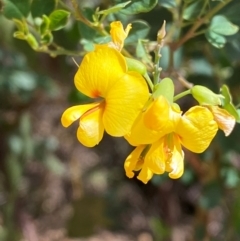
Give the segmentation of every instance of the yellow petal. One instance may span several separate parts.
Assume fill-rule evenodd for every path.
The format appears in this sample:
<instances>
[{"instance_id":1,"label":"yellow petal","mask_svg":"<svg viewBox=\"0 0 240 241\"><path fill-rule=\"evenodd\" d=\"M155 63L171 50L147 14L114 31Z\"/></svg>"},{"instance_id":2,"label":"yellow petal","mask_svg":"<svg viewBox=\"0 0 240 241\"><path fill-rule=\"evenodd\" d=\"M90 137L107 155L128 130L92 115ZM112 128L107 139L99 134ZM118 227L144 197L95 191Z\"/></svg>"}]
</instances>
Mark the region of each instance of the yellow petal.
<instances>
[{"instance_id":1,"label":"yellow petal","mask_svg":"<svg viewBox=\"0 0 240 241\"><path fill-rule=\"evenodd\" d=\"M163 174L165 171L165 157L163 147L162 137L160 140L152 144L151 148L150 149L146 155L144 161L144 165L147 165L150 170L155 174Z\"/></svg>"},{"instance_id":2,"label":"yellow petal","mask_svg":"<svg viewBox=\"0 0 240 241\"><path fill-rule=\"evenodd\" d=\"M152 130L159 131L163 128L165 127L169 120L170 110L170 105L167 100L163 96L159 96L148 108L144 117L144 123L146 126L147 127Z\"/></svg>"},{"instance_id":3,"label":"yellow petal","mask_svg":"<svg viewBox=\"0 0 240 241\"><path fill-rule=\"evenodd\" d=\"M235 125L236 121L235 119L228 111L217 106L207 106L212 113L214 117L214 120L217 122L219 129L223 130L223 131L225 134L225 136L229 136L232 131Z\"/></svg>"},{"instance_id":4,"label":"yellow petal","mask_svg":"<svg viewBox=\"0 0 240 241\"><path fill-rule=\"evenodd\" d=\"M104 127L102 122L103 108L98 108L92 112L88 114L83 116L80 119L79 127L77 131L77 137L80 142L85 146L90 147L92 147L98 144L102 139L104 131Z\"/></svg>"},{"instance_id":5,"label":"yellow petal","mask_svg":"<svg viewBox=\"0 0 240 241\"><path fill-rule=\"evenodd\" d=\"M145 125L143 119L144 121L144 118L145 112L141 112L133 124L131 131L123 137L131 144L131 145L136 146L144 144L150 144L156 142L160 137L159 133L156 131L148 129Z\"/></svg>"},{"instance_id":6,"label":"yellow petal","mask_svg":"<svg viewBox=\"0 0 240 241\"><path fill-rule=\"evenodd\" d=\"M74 79L77 89L84 94L90 97L94 98L101 97L105 97L114 84L123 76L127 69L126 63L124 57L116 50L105 45L98 45L94 51L89 53L85 55L77 72Z\"/></svg>"},{"instance_id":7,"label":"yellow petal","mask_svg":"<svg viewBox=\"0 0 240 241\"><path fill-rule=\"evenodd\" d=\"M81 117L84 113L98 105L100 103L93 103L91 104L79 105L68 108L62 115L61 120L61 122L64 127L68 127L69 126L75 121Z\"/></svg>"},{"instance_id":8,"label":"yellow petal","mask_svg":"<svg viewBox=\"0 0 240 241\"><path fill-rule=\"evenodd\" d=\"M110 24L111 28L110 32L112 39L114 49L115 47L118 51L122 51L121 50L124 44L124 40L126 39L131 28L131 24L128 24L125 30L124 31L123 26L121 22L119 21L115 21Z\"/></svg>"},{"instance_id":9,"label":"yellow petal","mask_svg":"<svg viewBox=\"0 0 240 241\"><path fill-rule=\"evenodd\" d=\"M124 167L127 177L131 178L134 177L134 170L137 170L141 168L141 165L138 163L142 161L139 159L141 154L145 147L144 145L141 146L139 146L132 151L130 155L126 158L124 165Z\"/></svg>"},{"instance_id":10,"label":"yellow petal","mask_svg":"<svg viewBox=\"0 0 240 241\"><path fill-rule=\"evenodd\" d=\"M147 184L148 181L152 178L153 174L154 174L151 170L147 165L143 165L142 169L137 177L137 178L143 182L143 183Z\"/></svg>"},{"instance_id":11,"label":"yellow petal","mask_svg":"<svg viewBox=\"0 0 240 241\"><path fill-rule=\"evenodd\" d=\"M138 115L141 111L143 106L147 100L149 95L147 84L141 75L137 73L133 72L128 72L117 82L115 84L108 93L105 99L106 101L105 110L103 116L103 121L105 129L107 133L113 136L123 136L127 134L130 130L134 122Z\"/></svg>"},{"instance_id":12,"label":"yellow petal","mask_svg":"<svg viewBox=\"0 0 240 241\"><path fill-rule=\"evenodd\" d=\"M178 124L176 129L176 133L180 136L181 144L193 152L197 153L201 153L207 148L217 132L218 128L217 124L213 117L212 113L206 108L201 106L195 106L190 109L183 115Z\"/></svg>"},{"instance_id":13,"label":"yellow petal","mask_svg":"<svg viewBox=\"0 0 240 241\"><path fill-rule=\"evenodd\" d=\"M176 179L181 177L184 171L184 153L182 150L180 141L178 136L177 135L173 135L172 144L174 144L170 147L171 149L171 159L170 157L167 161L166 159L166 169L169 173L169 177L173 179Z\"/></svg>"},{"instance_id":14,"label":"yellow petal","mask_svg":"<svg viewBox=\"0 0 240 241\"><path fill-rule=\"evenodd\" d=\"M144 118L144 123L149 129L154 130L160 132L162 132L162 136L173 131L174 131L175 128L181 116L181 111L171 107L169 103L164 96L159 96L150 106L147 110L145 115Z\"/></svg>"}]
</instances>

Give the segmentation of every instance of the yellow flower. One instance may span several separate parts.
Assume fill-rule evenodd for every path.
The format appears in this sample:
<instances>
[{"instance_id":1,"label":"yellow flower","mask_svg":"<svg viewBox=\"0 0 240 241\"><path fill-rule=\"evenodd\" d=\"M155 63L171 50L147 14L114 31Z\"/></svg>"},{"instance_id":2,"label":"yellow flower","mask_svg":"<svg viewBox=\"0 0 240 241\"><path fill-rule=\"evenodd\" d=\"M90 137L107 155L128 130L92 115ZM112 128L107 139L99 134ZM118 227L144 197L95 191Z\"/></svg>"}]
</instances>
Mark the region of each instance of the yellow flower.
<instances>
[{"instance_id":1,"label":"yellow flower","mask_svg":"<svg viewBox=\"0 0 240 241\"><path fill-rule=\"evenodd\" d=\"M119 51L123 48L124 42L124 41L127 37L129 32L132 27L131 28L131 24L128 24L125 30L124 31L123 26L121 22L119 21L115 21L110 24L111 28L110 32L112 40L112 43L110 43L110 46L114 48Z\"/></svg>"},{"instance_id":2,"label":"yellow flower","mask_svg":"<svg viewBox=\"0 0 240 241\"><path fill-rule=\"evenodd\" d=\"M201 153L207 148L218 130L218 126L212 114L207 108L200 106L191 107L183 116L176 105L171 106L165 98L161 96L153 102L146 112L141 114L138 118L138 123L134 124L130 134L129 134L124 137L128 140L130 144L137 146L135 150L127 157L124 166L127 176L131 179L134 175L134 171L140 170L138 177L142 182L146 183L152 178L153 174L162 174L165 172L169 172L169 177L174 179L182 176L184 170L184 166L183 162L184 158L184 153L182 150L182 146L196 153ZM146 135L146 139L142 133Z\"/></svg>"},{"instance_id":3,"label":"yellow flower","mask_svg":"<svg viewBox=\"0 0 240 241\"><path fill-rule=\"evenodd\" d=\"M74 106L66 110L63 114L61 120L63 126L67 127L78 119L80 120L77 135L79 141L85 146L92 147L99 143L103 136L104 128L107 133L113 136L122 136L128 133L134 121L149 96L147 84L141 75L135 72L127 71L127 66L124 57L116 50L105 45L97 45L94 51L86 54L75 76L75 85L80 92L92 98L96 98L95 103L84 105Z\"/></svg>"}]
</instances>

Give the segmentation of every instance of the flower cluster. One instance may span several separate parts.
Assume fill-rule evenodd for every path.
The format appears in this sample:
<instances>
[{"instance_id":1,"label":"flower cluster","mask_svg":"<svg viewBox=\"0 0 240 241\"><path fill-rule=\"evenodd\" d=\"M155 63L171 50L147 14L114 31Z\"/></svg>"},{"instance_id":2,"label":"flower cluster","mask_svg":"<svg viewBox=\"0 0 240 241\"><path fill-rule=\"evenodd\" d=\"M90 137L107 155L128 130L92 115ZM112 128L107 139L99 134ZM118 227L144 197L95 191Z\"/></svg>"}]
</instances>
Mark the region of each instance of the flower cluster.
<instances>
[{"instance_id":1,"label":"flower cluster","mask_svg":"<svg viewBox=\"0 0 240 241\"><path fill-rule=\"evenodd\" d=\"M175 179L181 177L184 171L184 153L181 146L195 153L201 153L208 147L219 129L223 130L225 135L229 135L234 127L236 120L235 116L227 106L231 105L234 110L232 103L223 100L230 98L224 91L218 95L203 86L198 85L185 92L191 95L200 103L183 113L176 101L180 95L174 97L174 86L172 80L168 78L163 79L153 87L150 83L146 70L137 60L125 58L121 53L125 40L131 28L131 24L124 30L120 21L111 23L111 31L112 43L95 45L95 50L85 55L74 78L76 89L93 99L93 103L70 107L63 114L61 120L63 126L67 127L79 119L79 126L77 132L77 137L80 142L87 147L93 147L101 141L105 130L110 135L116 137L123 137L132 145L136 147L130 155L126 158L124 166L127 176L131 179L138 172L137 178L144 183L148 182L154 174L169 173L169 177Z\"/></svg>"}]
</instances>

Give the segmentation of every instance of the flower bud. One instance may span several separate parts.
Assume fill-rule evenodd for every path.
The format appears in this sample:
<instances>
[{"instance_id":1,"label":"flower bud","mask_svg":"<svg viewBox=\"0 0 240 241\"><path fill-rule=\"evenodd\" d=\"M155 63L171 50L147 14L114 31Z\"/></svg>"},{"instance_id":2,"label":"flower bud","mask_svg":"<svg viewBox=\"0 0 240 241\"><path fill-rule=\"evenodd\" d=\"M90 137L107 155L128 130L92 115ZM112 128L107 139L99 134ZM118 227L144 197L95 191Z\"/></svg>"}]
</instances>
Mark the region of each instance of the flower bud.
<instances>
[{"instance_id":1,"label":"flower bud","mask_svg":"<svg viewBox=\"0 0 240 241\"><path fill-rule=\"evenodd\" d=\"M140 73L142 75L144 75L147 71L146 66L141 62L135 59L125 57L126 63L129 71L134 71Z\"/></svg>"},{"instance_id":2,"label":"flower bud","mask_svg":"<svg viewBox=\"0 0 240 241\"><path fill-rule=\"evenodd\" d=\"M223 96L218 94L216 94L206 87L198 85L196 85L191 88L191 93L194 98L198 101L200 105L221 105L221 98L223 98Z\"/></svg>"},{"instance_id":3,"label":"flower bud","mask_svg":"<svg viewBox=\"0 0 240 241\"><path fill-rule=\"evenodd\" d=\"M164 38L166 34L166 27L165 29L166 25L166 21L164 20L162 27L160 29L157 34L157 42L160 43L161 43Z\"/></svg>"}]
</instances>

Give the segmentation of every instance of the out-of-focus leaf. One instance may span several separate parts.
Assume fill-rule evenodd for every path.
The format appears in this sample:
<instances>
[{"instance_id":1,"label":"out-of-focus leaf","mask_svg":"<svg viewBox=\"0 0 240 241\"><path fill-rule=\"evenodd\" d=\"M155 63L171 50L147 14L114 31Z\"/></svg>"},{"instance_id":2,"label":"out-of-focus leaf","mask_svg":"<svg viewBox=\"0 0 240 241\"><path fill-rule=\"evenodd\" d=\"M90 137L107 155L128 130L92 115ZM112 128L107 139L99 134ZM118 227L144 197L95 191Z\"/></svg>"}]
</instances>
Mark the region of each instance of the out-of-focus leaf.
<instances>
[{"instance_id":1,"label":"out-of-focus leaf","mask_svg":"<svg viewBox=\"0 0 240 241\"><path fill-rule=\"evenodd\" d=\"M147 22L141 21L136 21L132 22L132 28L126 40L125 39L125 44L131 43L135 43L139 40L137 39L144 39L148 34L150 30L150 27Z\"/></svg>"},{"instance_id":2,"label":"out-of-focus leaf","mask_svg":"<svg viewBox=\"0 0 240 241\"><path fill-rule=\"evenodd\" d=\"M240 16L239 12L240 4L239 2L236 4L234 4L224 11L224 15L228 18L227 19L237 25L240 25Z\"/></svg>"},{"instance_id":3,"label":"out-of-focus leaf","mask_svg":"<svg viewBox=\"0 0 240 241\"><path fill-rule=\"evenodd\" d=\"M42 17L42 15L50 15L53 10L55 9L56 1L56 0L34 0L32 1L31 10L32 15L34 18L38 17Z\"/></svg>"},{"instance_id":4,"label":"out-of-focus leaf","mask_svg":"<svg viewBox=\"0 0 240 241\"><path fill-rule=\"evenodd\" d=\"M6 165L6 170L8 174L9 179L9 183L11 187L11 191L12 189L15 193L20 187L19 183L20 184L22 173L22 168L20 163L19 160L18 156L12 153L8 155L5 161Z\"/></svg>"},{"instance_id":5,"label":"out-of-focus leaf","mask_svg":"<svg viewBox=\"0 0 240 241\"><path fill-rule=\"evenodd\" d=\"M97 12L97 14L101 14L106 15L120 11L122 9L132 1L128 1L128 2L118 4L105 10L104 10Z\"/></svg>"},{"instance_id":6,"label":"out-of-focus leaf","mask_svg":"<svg viewBox=\"0 0 240 241\"><path fill-rule=\"evenodd\" d=\"M11 87L13 91L15 90L16 92L19 88L20 89L27 91L31 91L35 89L37 85L37 80L36 82L35 76L27 72L21 71L14 71L10 77Z\"/></svg>"},{"instance_id":7,"label":"out-of-focus leaf","mask_svg":"<svg viewBox=\"0 0 240 241\"><path fill-rule=\"evenodd\" d=\"M197 0L195 1L185 8L183 14L183 18L186 20L196 19L199 15L201 13L202 9L203 6L205 1L199 0Z\"/></svg>"},{"instance_id":8,"label":"out-of-focus leaf","mask_svg":"<svg viewBox=\"0 0 240 241\"><path fill-rule=\"evenodd\" d=\"M190 69L192 73L197 74L209 76L212 76L213 74L212 66L210 64L205 58L195 58L197 59L192 59L189 64Z\"/></svg>"},{"instance_id":9,"label":"out-of-focus leaf","mask_svg":"<svg viewBox=\"0 0 240 241\"><path fill-rule=\"evenodd\" d=\"M176 0L158 0L158 4L166 8L171 9L177 7L177 5Z\"/></svg>"},{"instance_id":10,"label":"out-of-focus leaf","mask_svg":"<svg viewBox=\"0 0 240 241\"><path fill-rule=\"evenodd\" d=\"M51 172L55 174L60 176L64 174L65 170L65 168L63 164L56 156L52 154L49 154L45 157L44 162L45 164Z\"/></svg>"},{"instance_id":11,"label":"out-of-focus leaf","mask_svg":"<svg viewBox=\"0 0 240 241\"><path fill-rule=\"evenodd\" d=\"M23 143L21 138L20 137L16 135L12 135L9 139L8 143L9 143L10 150L15 154L18 155L22 152L23 147Z\"/></svg>"},{"instance_id":12,"label":"out-of-focus leaf","mask_svg":"<svg viewBox=\"0 0 240 241\"><path fill-rule=\"evenodd\" d=\"M42 21L39 27L40 33L42 35L46 34L49 30L50 24L50 20L48 16L44 15L43 14L41 21L42 19Z\"/></svg>"},{"instance_id":13,"label":"out-of-focus leaf","mask_svg":"<svg viewBox=\"0 0 240 241\"><path fill-rule=\"evenodd\" d=\"M205 34L205 35L207 39L214 47L218 48L222 48L226 44L227 40L225 36L229 36L234 34L238 32L239 28L228 20L225 16L221 15L217 15L212 18L212 19L209 27Z\"/></svg>"},{"instance_id":14,"label":"out-of-focus leaf","mask_svg":"<svg viewBox=\"0 0 240 241\"><path fill-rule=\"evenodd\" d=\"M144 45L145 40L139 39L138 40L136 50L136 54L139 59L141 59L143 63L147 64L147 63L151 64L151 57L147 51Z\"/></svg>"},{"instance_id":15,"label":"out-of-focus leaf","mask_svg":"<svg viewBox=\"0 0 240 241\"><path fill-rule=\"evenodd\" d=\"M50 30L58 30L64 27L67 23L68 19L70 15L70 12L63 10L56 10L49 15L50 23L50 27L49 25Z\"/></svg>"},{"instance_id":16,"label":"out-of-focus leaf","mask_svg":"<svg viewBox=\"0 0 240 241\"><path fill-rule=\"evenodd\" d=\"M16 19L21 19L28 16L29 12L30 12L30 8L31 0L3 0L4 7L3 8L3 13L7 18L11 19L15 18Z\"/></svg>"},{"instance_id":17,"label":"out-of-focus leaf","mask_svg":"<svg viewBox=\"0 0 240 241\"><path fill-rule=\"evenodd\" d=\"M28 43L32 48L33 49L35 50L38 49L39 45L34 35L30 33L29 32L26 36L26 40Z\"/></svg>"},{"instance_id":18,"label":"out-of-focus leaf","mask_svg":"<svg viewBox=\"0 0 240 241\"><path fill-rule=\"evenodd\" d=\"M131 1L131 3L127 5L124 9L121 10L122 13L127 14L131 14L129 15L136 14L143 12L148 12L154 8L157 5L158 1L159 0L133 0L135 1ZM120 2L122 1L117 1Z\"/></svg>"},{"instance_id":19,"label":"out-of-focus leaf","mask_svg":"<svg viewBox=\"0 0 240 241\"><path fill-rule=\"evenodd\" d=\"M31 124L30 117L28 113L24 113L24 115L23 113L20 119L19 128L19 130L20 132L23 137L29 136L31 131Z\"/></svg>"},{"instance_id":20,"label":"out-of-focus leaf","mask_svg":"<svg viewBox=\"0 0 240 241\"><path fill-rule=\"evenodd\" d=\"M205 34L206 37L210 44L211 43L214 47L219 48L223 48L227 41L225 37L221 35L215 33L211 31L207 31Z\"/></svg>"},{"instance_id":21,"label":"out-of-focus leaf","mask_svg":"<svg viewBox=\"0 0 240 241\"><path fill-rule=\"evenodd\" d=\"M225 186L229 188L233 188L236 187L239 182L239 175L238 171L232 168L225 168L224 170L223 168L221 173L223 177L225 180Z\"/></svg>"},{"instance_id":22,"label":"out-of-focus leaf","mask_svg":"<svg viewBox=\"0 0 240 241\"><path fill-rule=\"evenodd\" d=\"M214 33L226 36L232 35L238 32L239 29L237 25L235 25L228 20L225 16L221 15L217 15L212 18L211 23L209 29L209 31L214 32Z\"/></svg>"},{"instance_id":23,"label":"out-of-focus leaf","mask_svg":"<svg viewBox=\"0 0 240 241\"><path fill-rule=\"evenodd\" d=\"M171 233L169 228L165 223L160 220L162 219L152 217L150 221L150 226L153 232L155 239L156 240L166 240L170 237L170 233Z\"/></svg>"},{"instance_id":24,"label":"out-of-focus leaf","mask_svg":"<svg viewBox=\"0 0 240 241\"><path fill-rule=\"evenodd\" d=\"M199 201L200 201L200 206L201 206L206 209L210 209L216 206L220 203L222 196L222 191L218 182L216 181L209 183L204 186L202 193L202 195Z\"/></svg>"}]
</instances>

